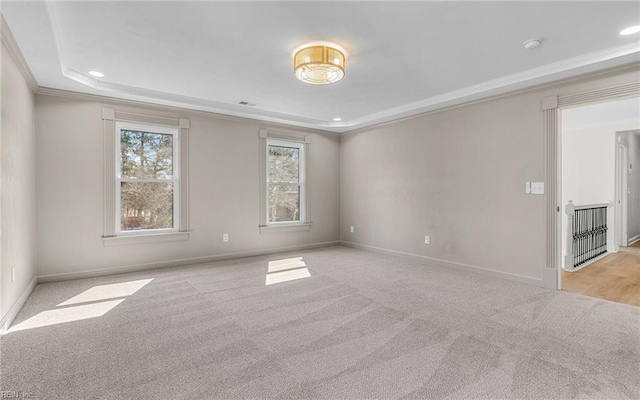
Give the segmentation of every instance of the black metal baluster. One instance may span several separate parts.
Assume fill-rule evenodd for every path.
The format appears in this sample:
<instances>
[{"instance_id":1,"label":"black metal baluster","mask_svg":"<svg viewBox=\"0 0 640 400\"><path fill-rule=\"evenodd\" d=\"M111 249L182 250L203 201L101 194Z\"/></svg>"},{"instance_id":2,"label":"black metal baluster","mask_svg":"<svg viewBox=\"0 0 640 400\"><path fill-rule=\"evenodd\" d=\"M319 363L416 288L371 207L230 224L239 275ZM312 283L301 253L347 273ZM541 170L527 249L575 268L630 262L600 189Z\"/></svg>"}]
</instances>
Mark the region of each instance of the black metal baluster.
<instances>
[{"instance_id":1,"label":"black metal baluster","mask_svg":"<svg viewBox=\"0 0 640 400\"><path fill-rule=\"evenodd\" d=\"M589 260L593 259L595 252L595 243L593 239L595 238L595 230L597 223L596 219L595 218L596 214L595 209L590 209L589 213L591 218L591 226L589 232L590 241L589 256Z\"/></svg>"},{"instance_id":2,"label":"black metal baluster","mask_svg":"<svg viewBox=\"0 0 640 400\"><path fill-rule=\"evenodd\" d=\"M594 238L595 236L596 240L594 244L594 253L596 256L599 255L600 247L599 241L600 239L600 229L601 223L600 221L601 215L600 209L596 209L594 213L595 213L596 217L596 229L594 233Z\"/></svg>"},{"instance_id":3,"label":"black metal baluster","mask_svg":"<svg viewBox=\"0 0 640 400\"><path fill-rule=\"evenodd\" d=\"M607 233L608 229L607 222L607 207L596 207L584 209L575 210L573 224L573 243L572 243L574 262L574 266L578 266L599 256L607 252Z\"/></svg>"},{"instance_id":4,"label":"black metal baluster","mask_svg":"<svg viewBox=\"0 0 640 400\"><path fill-rule=\"evenodd\" d=\"M579 242L580 244L580 248L578 252L578 265L581 264L582 264L582 227L583 229L582 222L582 215L583 213L581 209L580 211L580 219L579 217L580 225L578 231Z\"/></svg>"},{"instance_id":5,"label":"black metal baluster","mask_svg":"<svg viewBox=\"0 0 640 400\"><path fill-rule=\"evenodd\" d=\"M581 232L582 228L582 212L578 210L578 228L577 233L578 247L578 251L577 256L578 254L577 261L578 265L581 264L582 250Z\"/></svg>"},{"instance_id":6,"label":"black metal baluster","mask_svg":"<svg viewBox=\"0 0 640 400\"><path fill-rule=\"evenodd\" d=\"M574 256L575 260L575 264L573 265L578 265L580 264L580 260L581 248L579 238L579 234L581 226L580 219L580 214L579 210L575 210L575 218L577 222L576 227L576 229L574 235L576 243L577 251Z\"/></svg>"},{"instance_id":7,"label":"black metal baluster","mask_svg":"<svg viewBox=\"0 0 640 400\"><path fill-rule=\"evenodd\" d=\"M584 227L584 213L582 209L580 212L580 240L580 263L584 262L583 261L584 247L584 237L583 233Z\"/></svg>"}]
</instances>

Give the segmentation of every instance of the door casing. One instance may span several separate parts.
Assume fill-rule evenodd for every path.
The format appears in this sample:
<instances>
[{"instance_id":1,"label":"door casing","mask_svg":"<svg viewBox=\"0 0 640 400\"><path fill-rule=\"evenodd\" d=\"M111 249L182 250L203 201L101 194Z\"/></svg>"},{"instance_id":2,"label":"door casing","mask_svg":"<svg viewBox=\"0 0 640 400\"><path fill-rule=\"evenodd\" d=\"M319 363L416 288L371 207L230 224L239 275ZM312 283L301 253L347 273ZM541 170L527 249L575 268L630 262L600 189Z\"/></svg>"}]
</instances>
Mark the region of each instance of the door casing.
<instances>
[{"instance_id":1,"label":"door casing","mask_svg":"<svg viewBox=\"0 0 640 400\"><path fill-rule=\"evenodd\" d=\"M559 136L560 128L559 123L561 110L564 108L626 98L640 97L640 81L576 94L548 96L542 99L543 124L546 191L545 197L546 215L546 260L542 273L542 286L552 290L561 290L561 234L562 230L561 221L561 164L559 151L560 147Z\"/></svg>"}]
</instances>

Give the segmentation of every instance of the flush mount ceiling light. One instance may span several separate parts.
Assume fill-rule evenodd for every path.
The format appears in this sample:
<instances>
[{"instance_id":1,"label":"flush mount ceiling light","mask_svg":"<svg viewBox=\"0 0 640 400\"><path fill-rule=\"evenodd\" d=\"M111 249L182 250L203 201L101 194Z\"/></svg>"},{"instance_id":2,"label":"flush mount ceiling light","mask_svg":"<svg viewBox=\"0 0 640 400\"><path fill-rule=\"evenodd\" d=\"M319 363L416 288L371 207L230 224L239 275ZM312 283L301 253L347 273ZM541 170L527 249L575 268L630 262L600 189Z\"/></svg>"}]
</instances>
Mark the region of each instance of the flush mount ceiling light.
<instances>
[{"instance_id":1,"label":"flush mount ceiling light","mask_svg":"<svg viewBox=\"0 0 640 400\"><path fill-rule=\"evenodd\" d=\"M96 77L104 77L104 74L100 72L96 71L89 71L88 73L93 76Z\"/></svg>"},{"instance_id":2,"label":"flush mount ceiling light","mask_svg":"<svg viewBox=\"0 0 640 400\"><path fill-rule=\"evenodd\" d=\"M338 122L342 121L342 118L337 117L332 119L334 120L332 121Z\"/></svg>"},{"instance_id":3,"label":"flush mount ceiling light","mask_svg":"<svg viewBox=\"0 0 640 400\"><path fill-rule=\"evenodd\" d=\"M625 29L620 32L621 35L629 35L640 32L640 25L636 25L638 26L633 26Z\"/></svg>"},{"instance_id":4,"label":"flush mount ceiling light","mask_svg":"<svg viewBox=\"0 0 640 400\"><path fill-rule=\"evenodd\" d=\"M342 47L333 43L327 42L312 42L301 46L295 49L293 53L294 69L295 74L298 79L306 83L313 84L330 84L341 80L345 74L345 69L346 53Z\"/></svg>"}]
</instances>

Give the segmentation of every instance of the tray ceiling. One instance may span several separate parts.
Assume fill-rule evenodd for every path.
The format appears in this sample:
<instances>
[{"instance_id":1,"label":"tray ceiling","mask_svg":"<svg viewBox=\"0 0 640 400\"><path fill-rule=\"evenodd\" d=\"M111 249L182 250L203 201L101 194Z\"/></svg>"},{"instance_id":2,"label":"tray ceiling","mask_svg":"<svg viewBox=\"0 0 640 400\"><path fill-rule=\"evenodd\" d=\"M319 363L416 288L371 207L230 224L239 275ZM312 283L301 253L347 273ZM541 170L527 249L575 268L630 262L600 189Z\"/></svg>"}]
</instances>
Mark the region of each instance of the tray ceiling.
<instances>
[{"instance_id":1,"label":"tray ceiling","mask_svg":"<svg viewBox=\"0 0 640 400\"><path fill-rule=\"evenodd\" d=\"M631 2L193 2L4 2L1 9L40 86L158 103L299 126L342 132L608 67L640 61L640 34L622 36L618 33L628 26L640 24L640 2ZM315 40L329 40L344 46L348 52L345 78L334 85L316 86L299 82L293 74L291 51L300 44ZM542 47L525 51L523 41L542 38ZM90 69L106 74L102 79L89 76ZM239 105L242 100L256 106Z\"/></svg>"}]
</instances>

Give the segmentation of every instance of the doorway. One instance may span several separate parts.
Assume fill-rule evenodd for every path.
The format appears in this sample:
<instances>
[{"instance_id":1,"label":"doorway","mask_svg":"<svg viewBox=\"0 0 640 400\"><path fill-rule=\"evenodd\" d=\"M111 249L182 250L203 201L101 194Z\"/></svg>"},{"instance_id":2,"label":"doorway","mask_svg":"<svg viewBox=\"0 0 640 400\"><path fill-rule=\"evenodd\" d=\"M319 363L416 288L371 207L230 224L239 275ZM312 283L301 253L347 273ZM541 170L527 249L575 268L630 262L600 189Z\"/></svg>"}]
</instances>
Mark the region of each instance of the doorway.
<instances>
[{"instance_id":1,"label":"doorway","mask_svg":"<svg viewBox=\"0 0 640 400\"><path fill-rule=\"evenodd\" d=\"M559 195L562 205L560 214L562 267L559 286L563 290L623 303L640 306L640 211L640 97L618 100L561 109L559 164L561 168Z\"/></svg>"},{"instance_id":2,"label":"doorway","mask_svg":"<svg viewBox=\"0 0 640 400\"><path fill-rule=\"evenodd\" d=\"M615 214L614 247L616 252L619 251L621 246L625 247L628 246L627 225L627 202L628 188L627 184L628 180L627 167L629 165L628 158L628 142L621 132L616 132L616 151L615 190L615 198L614 200Z\"/></svg>"}]
</instances>

